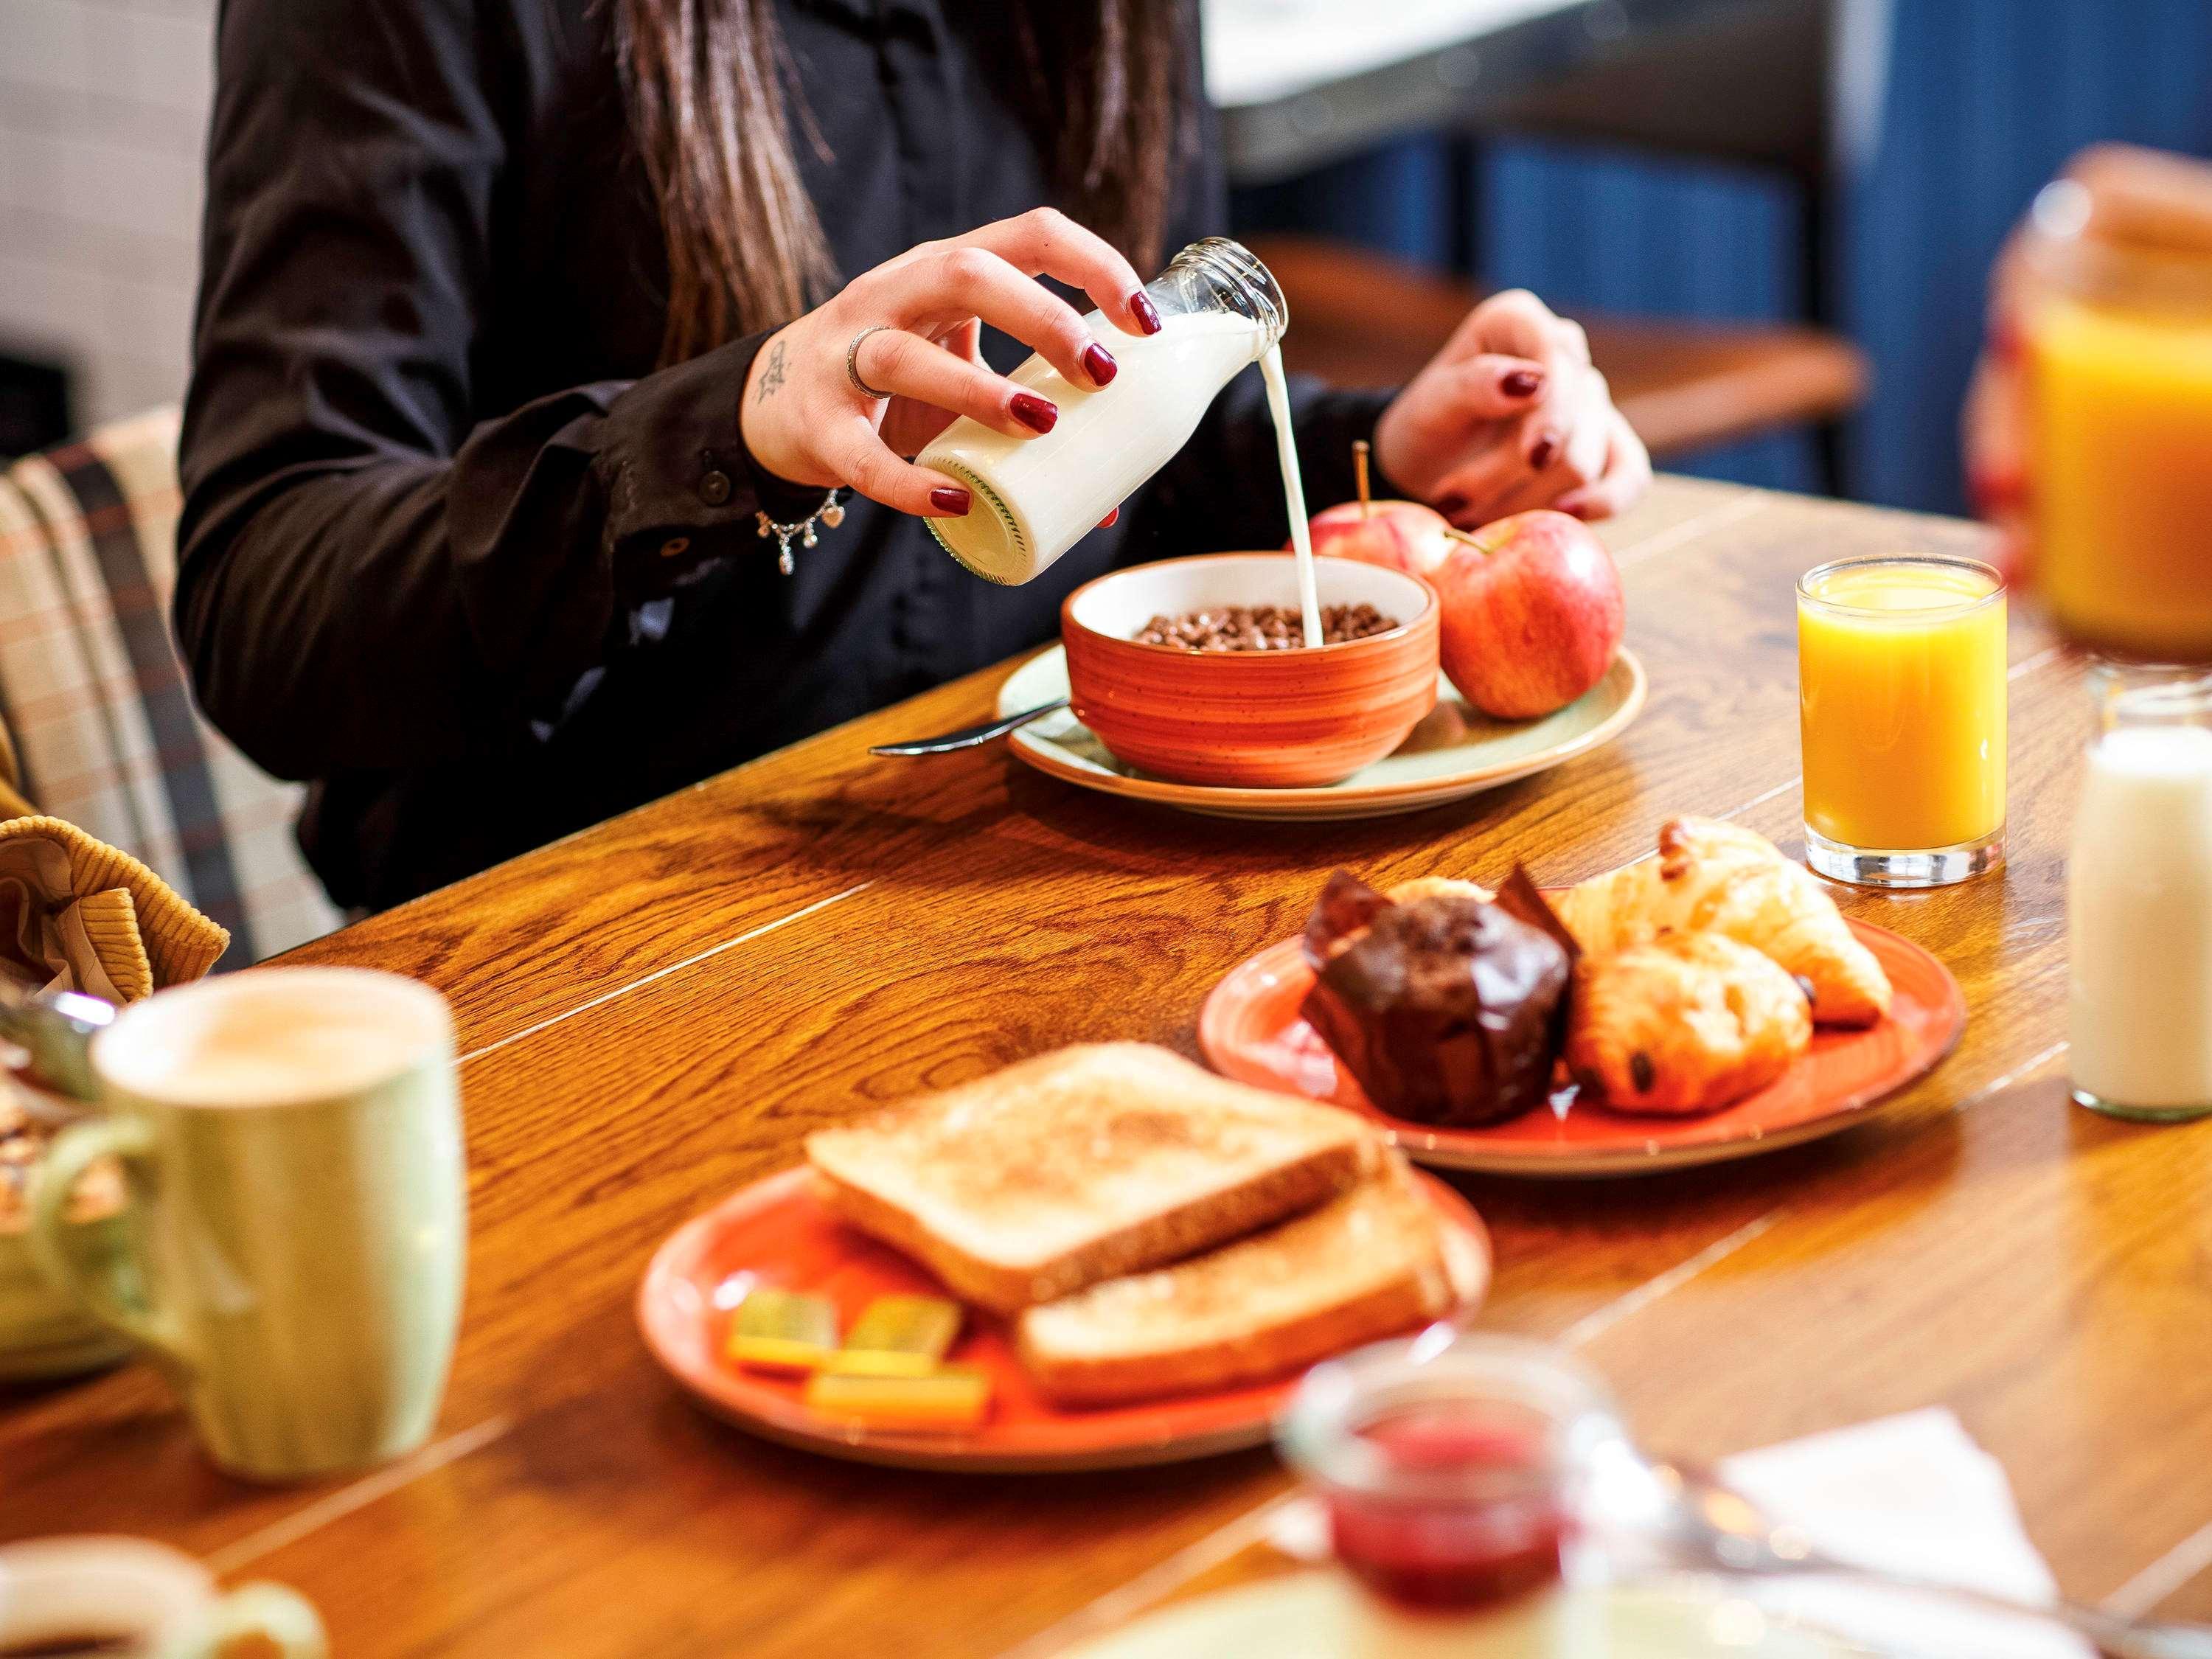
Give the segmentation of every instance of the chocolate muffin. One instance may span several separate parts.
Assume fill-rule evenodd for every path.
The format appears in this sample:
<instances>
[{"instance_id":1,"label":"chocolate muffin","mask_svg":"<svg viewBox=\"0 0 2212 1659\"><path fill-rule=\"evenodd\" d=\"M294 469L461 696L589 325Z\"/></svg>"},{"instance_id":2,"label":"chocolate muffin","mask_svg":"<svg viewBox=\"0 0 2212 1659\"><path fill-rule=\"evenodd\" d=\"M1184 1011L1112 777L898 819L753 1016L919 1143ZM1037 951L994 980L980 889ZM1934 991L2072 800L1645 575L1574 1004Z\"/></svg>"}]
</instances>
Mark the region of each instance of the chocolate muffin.
<instances>
[{"instance_id":1,"label":"chocolate muffin","mask_svg":"<svg viewBox=\"0 0 2212 1659\"><path fill-rule=\"evenodd\" d=\"M1307 926L1304 952L1317 977L1302 1011L1379 1109L1432 1126L1474 1127L1506 1121L1547 1101L1564 1031L1564 1014L1572 963L1570 950L1541 915L1525 915L1534 890L1522 877L1500 902L1440 893L1397 903L1341 870L1331 878Z\"/></svg>"}]
</instances>

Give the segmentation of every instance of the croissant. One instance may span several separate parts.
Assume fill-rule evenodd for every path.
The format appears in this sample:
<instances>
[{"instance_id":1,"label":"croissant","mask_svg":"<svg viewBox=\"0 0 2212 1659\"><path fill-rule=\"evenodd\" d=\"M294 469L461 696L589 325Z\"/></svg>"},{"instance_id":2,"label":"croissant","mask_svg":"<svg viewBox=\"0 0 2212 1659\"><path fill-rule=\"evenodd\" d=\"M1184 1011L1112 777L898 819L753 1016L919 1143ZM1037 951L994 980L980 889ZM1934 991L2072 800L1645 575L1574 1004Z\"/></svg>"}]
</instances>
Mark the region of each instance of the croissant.
<instances>
[{"instance_id":1,"label":"croissant","mask_svg":"<svg viewBox=\"0 0 2212 1659\"><path fill-rule=\"evenodd\" d=\"M1685 1114L1714 1109L1741 1099L1782 1076L1810 1044L1812 1024L1804 989L1768 957L1717 933L1680 933L1577 964L1565 1060L1583 1095L1622 1111Z\"/></svg>"},{"instance_id":2,"label":"croissant","mask_svg":"<svg viewBox=\"0 0 2212 1659\"><path fill-rule=\"evenodd\" d=\"M1668 821L1660 830L1658 855L1578 885L1559 900L1557 912L1585 953L1601 957L1677 933L1714 931L1760 951L1810 988L1813 1019L1824 1024L1871 1025L1888 1011L1892 989L1880 963L1851 932L1817 880L1754 832L1713 820L1686 817Z\"/></svg>"}]
</instances>

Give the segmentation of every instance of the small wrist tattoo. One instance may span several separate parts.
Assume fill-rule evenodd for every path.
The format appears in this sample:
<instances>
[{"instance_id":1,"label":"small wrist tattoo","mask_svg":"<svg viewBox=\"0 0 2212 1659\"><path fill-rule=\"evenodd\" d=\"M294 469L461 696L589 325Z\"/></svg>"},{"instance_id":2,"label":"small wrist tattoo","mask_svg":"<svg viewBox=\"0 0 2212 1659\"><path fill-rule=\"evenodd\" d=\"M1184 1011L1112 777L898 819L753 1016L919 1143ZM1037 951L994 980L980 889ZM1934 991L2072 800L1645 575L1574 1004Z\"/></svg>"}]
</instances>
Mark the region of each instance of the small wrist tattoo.
<instances>
[{"instance_id":1,"label":"small wrist tattoo","mask_svg":"<svg viewBox=\"0 0 2212 1659\"><path fill-rule=\"evenodd\" d=\"M785 343L779 339L770 344L767 358L757 386L757 403L763 403L785 383Z\"/></svg>"}]
</instances>

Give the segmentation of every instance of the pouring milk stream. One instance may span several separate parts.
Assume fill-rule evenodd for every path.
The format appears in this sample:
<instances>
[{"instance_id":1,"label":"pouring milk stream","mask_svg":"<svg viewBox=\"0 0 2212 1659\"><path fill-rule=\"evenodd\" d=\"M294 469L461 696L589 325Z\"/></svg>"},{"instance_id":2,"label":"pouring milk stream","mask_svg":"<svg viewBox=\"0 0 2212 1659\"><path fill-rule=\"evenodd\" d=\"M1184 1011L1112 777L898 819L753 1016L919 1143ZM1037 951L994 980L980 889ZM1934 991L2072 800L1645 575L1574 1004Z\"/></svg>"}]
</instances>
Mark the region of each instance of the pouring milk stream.
<instances>
[{"instance_id":1,"label":"pouring milk stream","mask_svg":"<svg viewBox=\"0 0 2212 1659\"><path fill-rule=\"evenodd\" d=\"M1247 249L1228 239L1209 239L1187 246L1146 289L1160 314L1163 328L1149 337L1115 334L1095 309L1087 318L1100 337L1109 337L1121 371L1103 388L1079 387L1034 354L1009 378L1059 406L1060 416L1051 434L1032 438L1008 438L966 416L957 420L917 457L918 464L967 483L975 500L967 516L926 520L941 544L967 568L990 581L1019 586L1042 573L1183 447L1216 396L1239 371L1256 362L1267 383L1298 572L1306 644L1318 647L1322 634L1307 516L1279 347L1287 320L1287 308L1272 275Z\"/></svg>"}]
</instances>

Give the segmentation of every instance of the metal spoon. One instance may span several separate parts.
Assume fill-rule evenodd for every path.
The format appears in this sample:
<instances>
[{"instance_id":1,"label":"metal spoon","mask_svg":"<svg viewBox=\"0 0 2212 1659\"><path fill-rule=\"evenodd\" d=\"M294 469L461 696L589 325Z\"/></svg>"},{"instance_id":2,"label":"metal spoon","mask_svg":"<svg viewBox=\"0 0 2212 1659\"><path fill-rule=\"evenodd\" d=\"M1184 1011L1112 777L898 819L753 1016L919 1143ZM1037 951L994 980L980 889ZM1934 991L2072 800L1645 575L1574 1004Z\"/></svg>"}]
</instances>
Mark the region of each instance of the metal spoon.
<instances>
[{"instance_id":1,"label":"metal spoon","mask_svg":"<svg viewBox=\"0 0 2212 1659\"><path fill-rule=\"evenodd\" d=\"M927 738L871 747L869 752L875 756L905 757L936 754L978 746L1067 707L1069 700L1065 697L988 723L964 728Z\"/></svg>"},{"instance_id":2,"label":"metal spoon","mask_svg":"<svg viewBox=\"0 0 2212 1659\"><path fill-rule=\"evenodd\" d=\"M2112 1659L2212 1659L2212 1627L2149 1623L2071 1603L2033 1604L1962 1586L1856 1565L1829 1557L1814 1549L1799 1529L1771 1520L1753 1503L1703 1473L1676 1465L1656 1463L1647 1466L1661 1504L1653 1539L1677 1565L1739 1574L1839 1576L1942 1596L2004 1613L2055 1621L2070 1628Z\"/></svg>"},{"instance_id":3,"label":"metal spoon","mask_svg":"<svg viewBox=\"0 0 2212 1659\"><path fill-rule=\"evenodd\" d=\"M0 1038L27 1051L32 1073L60 1094L91 1103L100 1093L88 1058L90 1040L115 1018L116 1008L103 1000L74 992L48 991L33 993L0 977ZM26 1094L27 1104L38 1110L37 1099Z\"/></svg>"}]
</instances>

